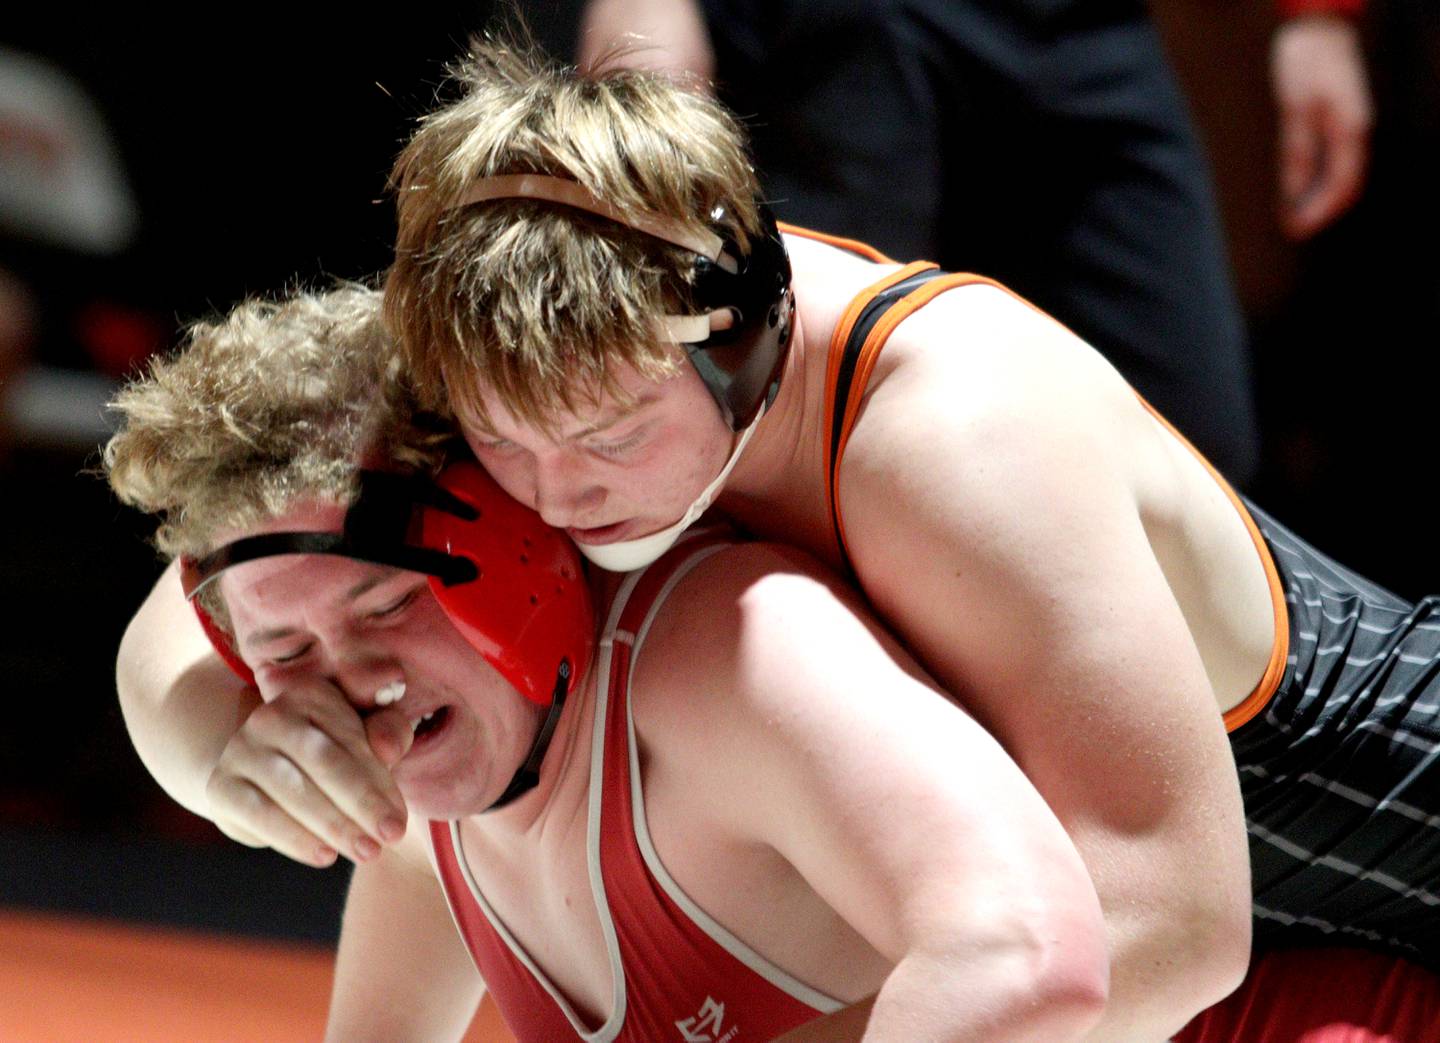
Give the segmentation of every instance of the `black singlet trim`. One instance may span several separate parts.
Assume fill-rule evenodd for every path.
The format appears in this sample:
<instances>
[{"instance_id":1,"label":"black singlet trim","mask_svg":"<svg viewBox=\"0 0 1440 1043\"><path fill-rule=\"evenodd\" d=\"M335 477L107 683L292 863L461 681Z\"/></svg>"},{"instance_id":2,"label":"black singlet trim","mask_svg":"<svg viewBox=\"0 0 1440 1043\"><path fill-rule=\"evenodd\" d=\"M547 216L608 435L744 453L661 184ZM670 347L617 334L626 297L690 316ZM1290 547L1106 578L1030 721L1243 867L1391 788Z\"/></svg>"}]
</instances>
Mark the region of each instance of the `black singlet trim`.
<instances>
[{"instance_id":1,"label":"black singlet trim","mask_svg":"<svg viewBox=\"0 0 1440 1043\"><path fill-rule=\"evenodd\" d=\"M832 525L843 557L848 565L849 559L841 534L838 503L839 495L839 479L838 470L843 429L855 372L861 351L870 333L891 307L931 280L950 273L934 268L915 274L877 293L863 308L852 327L845 343L836 382L830 441L830 476Z\"/></svg>"}]
</instances>

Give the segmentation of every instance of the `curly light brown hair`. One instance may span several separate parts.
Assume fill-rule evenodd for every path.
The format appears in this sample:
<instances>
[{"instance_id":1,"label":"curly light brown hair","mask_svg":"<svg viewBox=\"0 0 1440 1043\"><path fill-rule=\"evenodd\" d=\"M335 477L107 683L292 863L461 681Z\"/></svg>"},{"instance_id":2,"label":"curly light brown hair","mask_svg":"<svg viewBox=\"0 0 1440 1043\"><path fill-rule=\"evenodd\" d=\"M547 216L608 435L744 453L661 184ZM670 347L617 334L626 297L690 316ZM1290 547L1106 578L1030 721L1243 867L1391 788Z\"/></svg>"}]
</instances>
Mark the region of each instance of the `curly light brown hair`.
<instances>
[{"instance_id":1,"label":"curly light brown hair","mask_svg":"<svg viewBox=\"0 0 1440 1043\"><path fill-rule=\"evenodd\" d=\"M177 353L151 363L148 373L119 392L110 404L122 423L104 449L103 460L109 483L122 501L162 517L154 542L169 557L203 555L224 540L311 499L353 503L361 467L434 471L441 463L454 429L448 420L420 410L380 319L380 293L353 283L322 293L296 293L278 300L247 300L218 321L194 323Z\"/></svg>"},{"instance_id":2,"label":"curly light brown hair","mask_svg":"<svg viewBox=\"0 0 1440 1043\"><path fill-rule=\"evenodd\" d=\"M673 371L680 357L674 346L657 341L653 323L666 312L689 311L689 279L695 255L623 225L574 208L534 199L499 199L462 207L454 205L477 179L507 174L540 174L571 179L624 214L654 213L679 222L688 232L715 231L744 249L761 228L757 183L740 125L718 102L652 73L614 69L583 76L546 60L522 32L473 42L469 56L450 70L462 96L427 116L399 157L391 175L399 206L396 257L385 287L385 312L418 387L434 397L446 394L460 416L489 419L479 399L480 384L494 390L513 415L545 427L603 392L618 395L616 364L626 363L653 379Z\"/></svg>"}]
</instances>

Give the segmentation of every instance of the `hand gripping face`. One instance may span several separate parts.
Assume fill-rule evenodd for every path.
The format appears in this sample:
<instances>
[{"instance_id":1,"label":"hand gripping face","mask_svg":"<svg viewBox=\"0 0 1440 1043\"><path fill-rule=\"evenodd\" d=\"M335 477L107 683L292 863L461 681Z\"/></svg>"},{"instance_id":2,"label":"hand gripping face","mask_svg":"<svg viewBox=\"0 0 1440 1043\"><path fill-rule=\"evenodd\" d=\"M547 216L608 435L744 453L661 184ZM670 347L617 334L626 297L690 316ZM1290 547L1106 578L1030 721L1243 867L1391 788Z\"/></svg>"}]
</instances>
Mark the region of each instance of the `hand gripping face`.
<instances>
[{"instance_id":1,"label":"hand gripping face","mask_svg":"<svg viewBox=\"0 0 1440 1043\"><path fill-rule=\"evenodd\" d=\"M188 599L231 566L264 557L294 554L334 554L427 574L432 592L458 631L520 694L544 707L563 702L587 670L595 643L595 618L589 590L576 549L563 533L546 525L535 512L512 499L475 463L467 461L451 465L435 480L370 471L361 472L361 493L346 515L343 532L271 532L234 541L197 560L182 560L182 585ZM247 674L223 632L198 607L213 644L230 665Z\"/></svg>"},{"instance_id":2,"label":"hand gripping face","mask_svg":"<svg viewBox=\"0 0 1440 1043\"><path fill-rule=\"evenodd\" d=\"M546 525L535 512L509 497L477 464L468 461L451 465L435 480L370 471L360 472L360 495L347 512L342 532L270 532L233 541L198 560L182 560L182 587L196 608L206 633L224 660L246 681L254 683L253 674L237 654L227 635L193 599L199 590L233 565L265 557L295 554L334 554L426 574L433 594L458 632L523 696L549 710L522 764L489 810L500 808L532 789L567 696L575 690L589 666L595 642L595 614L576 548L561 532Z\"/></svg>"}]
</instances>

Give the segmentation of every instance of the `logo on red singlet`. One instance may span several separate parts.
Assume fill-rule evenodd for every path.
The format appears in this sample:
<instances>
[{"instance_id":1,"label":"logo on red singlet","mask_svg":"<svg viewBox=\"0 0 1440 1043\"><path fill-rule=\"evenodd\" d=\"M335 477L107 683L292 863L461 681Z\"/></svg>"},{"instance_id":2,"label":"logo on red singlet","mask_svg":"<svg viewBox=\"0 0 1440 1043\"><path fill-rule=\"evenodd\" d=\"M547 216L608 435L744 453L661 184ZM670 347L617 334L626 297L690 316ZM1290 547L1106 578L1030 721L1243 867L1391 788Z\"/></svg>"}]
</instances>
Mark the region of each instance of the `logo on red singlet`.
<instances>
[{"instance_id":1,"label":"logo on red singlet","mask_svg":"<svg viewBox=\"0 0 1440 1043\"><path fill-rule=\"evenodd\" d=\"M707 996L697 1016L675 1022L685 1043L727 1043L737 1035L739 1030L738 1026L732 1026L726 1031L723 1026L725 1007L723 1003L718 1003L711 997Z\"/></svg>"}]
</instances>

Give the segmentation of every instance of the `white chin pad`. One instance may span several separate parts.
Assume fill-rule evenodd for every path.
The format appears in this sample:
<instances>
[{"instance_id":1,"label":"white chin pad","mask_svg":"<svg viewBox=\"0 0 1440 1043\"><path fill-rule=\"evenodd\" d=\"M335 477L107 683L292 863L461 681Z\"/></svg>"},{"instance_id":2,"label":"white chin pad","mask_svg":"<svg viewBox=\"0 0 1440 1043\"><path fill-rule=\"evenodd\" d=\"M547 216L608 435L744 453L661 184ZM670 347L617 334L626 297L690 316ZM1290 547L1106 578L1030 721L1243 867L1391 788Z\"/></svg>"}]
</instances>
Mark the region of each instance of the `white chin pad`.
<instances>
[{"instance_id":1,"label":"white chin pad","mask_svg":"<svg viewBox=\"0 0 1440 1043\"><path fill-rule=\"evenodd\" d=\"M660 531L632 539L604 544L586 544L576 540L577 547L586 558L602 568L614 572L628 572L648 566L665 553L678 539L682 533L700 517L709 506L732 470L749 440L765 413L764 408L740 436L729 458L718 474L694 501L678 521Z\"/></svg>"},{"instance_id":2,"label":"white chin pad","mask_svg":"<svg viewBox=\"0 0 1440 1043\"><path fill-rule=\"evenodd\" d=\"M577 547L586 558L603 569L614 572L628 572L645 567L657 560L672 546L695 519L688 511L678 522L658 532L634 539L606 544L587 544L577 541Z\"/></svg>"}]
</instances>

